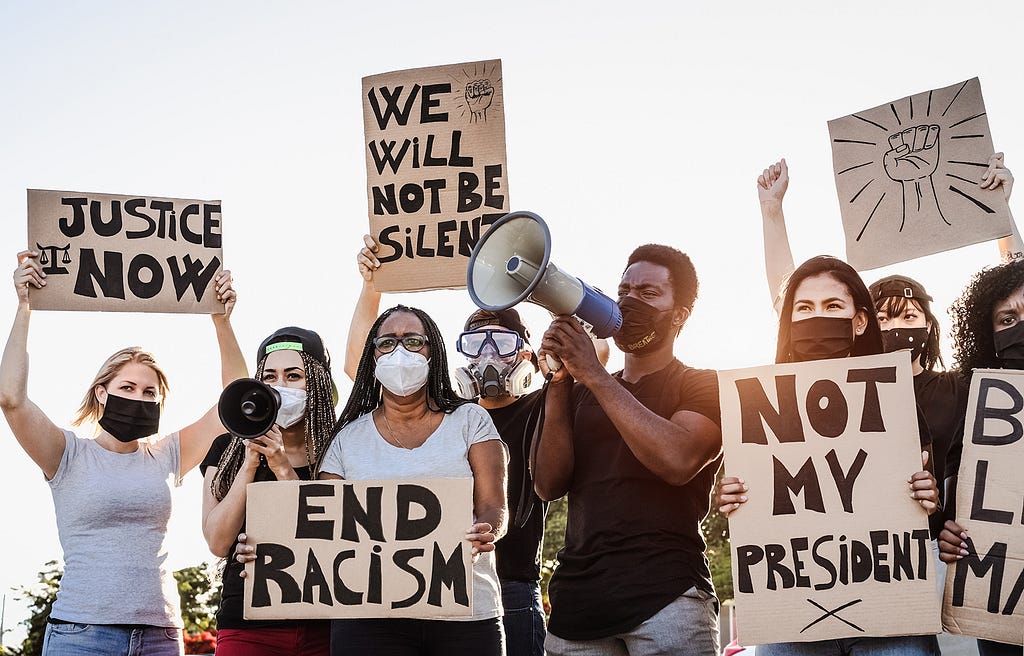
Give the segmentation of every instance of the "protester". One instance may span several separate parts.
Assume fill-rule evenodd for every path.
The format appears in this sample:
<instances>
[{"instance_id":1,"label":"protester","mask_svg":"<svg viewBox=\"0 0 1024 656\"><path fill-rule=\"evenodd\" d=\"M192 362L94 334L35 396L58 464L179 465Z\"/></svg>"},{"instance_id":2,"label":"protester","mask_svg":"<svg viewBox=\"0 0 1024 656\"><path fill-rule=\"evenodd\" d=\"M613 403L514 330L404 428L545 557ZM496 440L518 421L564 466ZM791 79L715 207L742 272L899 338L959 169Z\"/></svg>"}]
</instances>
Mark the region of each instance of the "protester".
<instances>
[{"instance_id":1,"label":"protester","mask_svg":"<svg viewBox=\"0 0 1024 656\"><path fill-rule=\"evenodd\" d=\"M321 463L320 479L377 480L420 478L474 478L474 524L467 533L475 557L473 567L473 615L469 620L437 620L394 618L332 620L332 643L333 656L385 655L419 653L461 653L471 650L475 654L499 656L504 653L501 602L493 555L494 543L504 532L506 519L506 450L488 414L480 407L457 397L451 386L443 341L434 321L420 310L399 305L383 312L369 329L357 370L352 393L338 421L339 430Z\"/></svg>"},{"instance_id":2,"label":"protester","mask_svg":"<svg viewBox=\"0 0 1024 656\"><path fill-rule=\"evenodd\" d=\"M1024 369L1024 260L1016 259L977 273L961 296L950 309L953 318L954 358L959 371L969 380L975 369ZM954 563L969 554L966 540L969 533L955 521L956 480L962 454L963 436L961 431L950 449L946 464L946 493L949 503L945 513L946 521L939 537L940 557L947 563ZM981 656L1018 656L1024 653L1024 647L979 639L978 648Z\"/></svg>"},{"instance_id":3,"label":"protester","mask_svg":"<svg viewBox=\"0 0 1024 656\"><path fill-rule=\"evenodd\" d=\"M32 288L41 289L46 283L37 251L20 252L13 280L19 305L0 366L0 405L15 437L46 478L52 491L65 568L45 632L43 655L52 656L92 653L140 656L159 656L182 653L182 621L176 584L167 563L166 529L172 510L172 487L179 485L182 477L201 461L216 436L224 432L215 407L189 426L160 438L143 439L157 434L161 409L169 383L152 355L135 346L122 349L106 359L86 393L73 424L98 422L98 434L91 440L59 428L27 396L28 364L27 346ZM245 365L229 320L236 298L229 271L220 271L215 280L215 293L225 310L212 316L219 342L223 384L245 375Z\"/></svg>"},{"instance_id":4,"label":"protester","mask_svg":"<svg viewBox=\"0 0 1024 656\"><path fill-rule=\"evenodd\" d=\"M877 354L883 352L882 336L870 294L856 271L842 260L828 256L817 256L804 263L793 272L784 286L781 302L776 359L777 363L809 361L840 357ZM756 652L762 656L790 654L811 656L839 654L882 656L891 654L931 656L938 647L934 635L921 636L869 637L759 645ZM721 513L728 515L745 503L752 492L736 471L721 480L716 502ZM934 476L926 469L909 475L910 494L930 514L938 509L938 491ZM921 432L922 462L926 466L929 458L926 432Z\"/></svg>"},{"instance_id":5,"label":"protester","mask_svg":"<svg viewBox=\"0 0 1024 656\"><path fill-rule=\"evenodd\" d=\"M718 650L718 609L698 524L706 513L721 449L716 373L686 366L672 355L675 341L692 311L698 288L696 273L688 257L672 247L650 244L638 248L630 255L617 292L624 323L614 342L625 354L624 370L614 375L607 374L577 319L557 316L544 336L539 353L542 370L547 370L546 354L557 357L564 365L552 374L546 398L546 415L534 471L535 488L541 499L552 500L568 494L567 538L549 588L552 610L546 647L549 654L716 654Z\"/></svg>"},{"instance_id":6,"label":"protester","mask_svg":"<svg viewBox=\"0 0 1024 656\"><path fill-rule=\"evenodd\" d=\"M310 480L315 478L317 467L333 436L336 418L329 354L318 333L298 327L286 327L278 330L264 340L258 349L255 378L275 388L280 395L281 403L274 427L261 437L245 440L227 433L218 437L200 467L204 477L203 510L203 532L212 553L224 558L233 552L238 534L245 531L246 487L249 483L279 480ZM326 656L330 651L330 625L328 621L260 621L243 619L243 564L233 558L225 562L221 600L216 616L218 632L217 652L219 656Z\"/></svg>"}]
</instances>

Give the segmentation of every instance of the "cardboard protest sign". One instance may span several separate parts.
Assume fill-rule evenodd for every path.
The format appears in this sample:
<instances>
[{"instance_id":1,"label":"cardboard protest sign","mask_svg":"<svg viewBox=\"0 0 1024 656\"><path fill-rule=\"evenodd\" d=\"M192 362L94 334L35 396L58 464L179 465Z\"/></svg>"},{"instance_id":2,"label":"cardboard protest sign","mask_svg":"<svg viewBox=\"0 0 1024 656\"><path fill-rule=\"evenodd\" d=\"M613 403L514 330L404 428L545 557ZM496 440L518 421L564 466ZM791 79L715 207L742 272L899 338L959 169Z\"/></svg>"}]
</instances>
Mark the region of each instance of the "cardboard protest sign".
<instances>
[{"instance_id":1,"label":"cardboard protest sign","mask_svg":"<svg viewBox=\"0 0 1024 656\"><path fill-rule=\"evenodd\" d=\"M500 59L387 73L363 78L362 85L370 233L381 246L377 256L383 266L373 275L376 290L391 292L464 287L469 256L482 231L509 211L505 142L504 105Z\"/></svg>"},{"instance_id":2,"label":"cardboard protest sign","mask_svg":"<svg viewBox=\"0 0 1024 656\"><path fill-rule=\"evenodd\" d=\"M221 202L29 189L28 194L28 247L40 251L40 264L47 275L45 288L31 290L32 309L188 313L221 313L224 307L217 301L213 280L222 267Z\"/></svg>"},{"instance_id":3,"label":"cardboard protest sign","mask_svg":"<svg viewBox=\"0 0 1024 656\"><path fill-rule=\"evenodd\" d=\"M909 355L906 351L882 355L769 366L718 372L726 475L741 477L749 487L748 500L729 516L733 578L740 639L747 644L936 633L941 629L926 511L910 497L908 478L923 467Z\"/></svg>"},{"instance_id":4,"label":"cardboard protest sign","mask_svg":"<svg viewBox=\"0 0 1024 656\"><path fill-rule=\"evenodd\" d=\"M833 161L847 248L847 261L861 271L1009 235L1011 231L1009 211L1001 188L986 191L977 186L994 150L978 77L948 87L920 93L828 122L833 152Z\"/></svg>"},{"instance_id":5,"label":"cardboard protest sign","mask_svg":"<svg viewBox=\"0 0 1024 656\"><path fill-rule=\"evenodd\" d=\"M466 530L472 523L473 479L434 479L389 481L299 481L254 483L247 486L246 532L250 542L256 545L256 561L246 565L244 618L249 619L299 619L403 617L428 618L472 616L472 572L471 545L465 540Z\"/></svg>"},{"instance_id":6,"label":"cardboard protest sign","mask_svg":"<svg viewBox=\"0 0 1024 656\"><path fill-rule=\"evenodd\" d=\"M947 568L942 620L944 629L949 632L1020 645L1024 643L1024 486L1024 438L1024 372L1005 370L974 370L971 383L964 432L962 457L958 477L955 521L966 530L968 555Z\"/></svg>"}]
</instances>

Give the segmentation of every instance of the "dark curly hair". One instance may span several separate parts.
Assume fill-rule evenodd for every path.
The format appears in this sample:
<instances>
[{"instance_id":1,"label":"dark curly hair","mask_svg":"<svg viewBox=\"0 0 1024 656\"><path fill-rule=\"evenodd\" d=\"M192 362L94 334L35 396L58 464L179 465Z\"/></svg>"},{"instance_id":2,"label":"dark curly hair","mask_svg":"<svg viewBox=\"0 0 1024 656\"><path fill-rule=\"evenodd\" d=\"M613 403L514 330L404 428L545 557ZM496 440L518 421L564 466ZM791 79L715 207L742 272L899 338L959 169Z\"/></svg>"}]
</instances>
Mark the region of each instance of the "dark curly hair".
<instances>
[{"instance_id":1,"label":"dark curly hair","mask_svg":"<svg viewBox=\"0 0 1024 656\"><path fill-rule=\"evenodd\" d=\"M669 273L669 279L672 286L674 303L677 308L685 308L692 311L698 293L699 285L694 265L688 255L670 246L659 244L646 244L638 247L630 254L624 271L637 262L648 262L665 267Z\"/></svg>"},{"instance_id":2,"label":"dark curly hair","mask_svg":"<svg viewBox=\"0 0 1024 656\"><path fill-rule=\"evenodd\" d=\"M819 255L808 260L793 271L781 290L783 301L779 316L776 363L795 362L791 346L791 332L795 293L801 282L808 278L823 274L827 274L845 286L852 297L856 309L867 314L867 325L865 331L854 340L851 356L879 354L883 352L883 347L880 328L871 295L860 276L849 264L833 256Z\"/></svg>"},{"instance_id":3,"label":"dark curly hair","mask_svg":"<svg viewBox=\"0 0 1024 656\"><path fill-rule=\"evenodd\" d=\"M378 335L381 324L394 313L401 312L416 315L423 325L431 352L427 382L427 404L430 411L450 413L468 401L459 397L452 388L444 342L436 323L422 310L402 305L398 305L384 311L375 321L368 333L357 369L351 394L339 417L334 430L335 434L350 422L380 406L382 402L381 384L375 376L374 340Z\"/></svg>"},{"instance_id":4,"label":"dark curly hair","mask_svg":"<svg viewBox=\"0 0 1024 656\"><path fill-rule=\"evenodd\" d=\"M953 321L951 332L953 338L955 367L964 376L969 378L974 369L985 368L1002 368L1002 363L996 354L993 337L994 331L992 312L996 305L1007 298L1024 283L1024 260L1018 259L1000 265L986 268L976 274L960 296L949 309Z\"/></svg>"}]
</instances>

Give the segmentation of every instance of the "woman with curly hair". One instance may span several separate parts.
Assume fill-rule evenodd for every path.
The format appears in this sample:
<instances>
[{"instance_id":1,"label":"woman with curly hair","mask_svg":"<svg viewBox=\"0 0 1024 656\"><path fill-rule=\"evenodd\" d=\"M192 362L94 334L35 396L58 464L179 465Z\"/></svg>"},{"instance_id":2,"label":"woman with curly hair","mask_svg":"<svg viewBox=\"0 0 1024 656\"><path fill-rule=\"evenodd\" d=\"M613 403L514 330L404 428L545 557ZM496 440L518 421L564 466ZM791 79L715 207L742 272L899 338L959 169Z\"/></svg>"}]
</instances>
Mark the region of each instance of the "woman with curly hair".
<instances>
[{"instance_id":1,"label":"woman with curly hair","mask_svg":"<svg viewBox=\"0 0 1024 656\"><path fill-rule=\"evenodd\" d=\"M312 480L334 433L335 405L329 355L318 333L298 327L281 328L265 339L258 349L256 379L278 390L282 402L274 426L263 436L246 440L230 434L220 435L200 466L205 478L203 500L203 533L213 554L224 558L231 553L245 528L246 487L249 483L279 480ZM221 656L247 656L328 655L331 629L327 621L259 621L243 619L243 564L233 558L225 562L221 603L217 612L218 640L217 653Z\"/></svg>"},{"instance_id":2,"label":"woman with curly hair","mask_svg":"<svg viewBox=\"0 0 1024 656\"><path fill-rule=\"evenodd\" d=\"M968 381L975 369L1024 369L1024 260L1019 259L980 271L950 309L953 320L954 354L957 367ZM947 563L954 563L967 554L966 531L948 514L939 538L940 558ZM954 500L956 479L962 454L963 435L960 431L950 450L946 463L946 498ZM1024 653L1024 647L978 639L978 648L981 656L1018 656Z\"/></svg>"}]
</instances>

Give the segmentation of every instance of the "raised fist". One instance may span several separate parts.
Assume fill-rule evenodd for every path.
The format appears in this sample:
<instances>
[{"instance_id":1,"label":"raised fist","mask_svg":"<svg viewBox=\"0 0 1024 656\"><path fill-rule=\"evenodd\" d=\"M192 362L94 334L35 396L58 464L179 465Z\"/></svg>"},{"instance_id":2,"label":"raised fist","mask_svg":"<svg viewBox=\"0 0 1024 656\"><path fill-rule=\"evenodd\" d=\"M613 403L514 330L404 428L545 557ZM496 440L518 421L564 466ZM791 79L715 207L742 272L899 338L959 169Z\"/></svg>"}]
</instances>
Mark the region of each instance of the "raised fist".
<instances>
[{"instance_id":1,"label":"raised fist","mask_svg":"<svg viewBox=\"0 0 1024 656\"><path fill-rule=\"evenodd\" d=\"M481 79L467 83L465 87L465 95L466 101L472 113L472 121L486 120L486 111L490 106L492 102L494 93L493 87L488 79Z\"/></svg>"},{"instance_id":2,"label":"raised fist","mask_svg":"<svg viewBox=\"0 0 1024 656\"><path fill-rule=\"evenodd\" d=\"M884 154L883 163L887 175L894 181L907 182L929 177L935 172L939 159L938 135L940 129L938 125L922 125L909 128L888 137L890 150Z\"/></svg>"}]
</instances>

